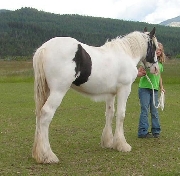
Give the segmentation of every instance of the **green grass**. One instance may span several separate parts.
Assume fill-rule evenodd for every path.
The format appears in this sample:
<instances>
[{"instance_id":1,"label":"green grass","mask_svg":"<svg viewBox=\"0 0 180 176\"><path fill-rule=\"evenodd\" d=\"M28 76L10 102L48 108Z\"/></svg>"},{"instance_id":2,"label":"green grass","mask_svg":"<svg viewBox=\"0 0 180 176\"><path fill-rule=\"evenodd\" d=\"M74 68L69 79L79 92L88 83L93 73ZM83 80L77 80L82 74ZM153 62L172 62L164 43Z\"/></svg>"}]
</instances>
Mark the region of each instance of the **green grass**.
<instances>
[{"instance_id":1,"label":"green grass","mask_svg":"<svg viewBox=\"0 0 180 176\"><path fill-rule=\"evenodd\" d=\"M180 175L180 114L179 110L180 100L180 74L179 69L180 65L180 61L173 61L166 62L163 75L164 85L166 92L166 102L164 111L159 110L161 121L162 133L160 139L137 139L137 130L140 108L137 93L138 86L137 81L133 84L132 91L128 101L125 122L124 126L125 130L125 135L128 142L132 147L132 151L128 153L119 152L108 149L102 149L100 145L100 138L105 122L105 102L96 103L86 98L71 90L67 94L63 101L61 106L57 111L50 127L50 141L52 149L57 155L60 160L59 164L47 165L37 164L31 156L35 126L33 91L32 62L4 62L0 61L0 155L0 175L40 175L47 176L51 175L70 176L125 176L176 176ZM115 127L115 118L113 124Z\"/></svg>"},{"instance_id":2,"label":"green grass","mask_svg":"<svg viewBox=\"0 0 180 176\"><path fill-rule=\"evenodd\" d=\"M33 76L32 61L6 61L0 60L0 83L5 83L9 82L13 83L22 82L32 82L33 80Z\"/></svg>"}]
</instances>

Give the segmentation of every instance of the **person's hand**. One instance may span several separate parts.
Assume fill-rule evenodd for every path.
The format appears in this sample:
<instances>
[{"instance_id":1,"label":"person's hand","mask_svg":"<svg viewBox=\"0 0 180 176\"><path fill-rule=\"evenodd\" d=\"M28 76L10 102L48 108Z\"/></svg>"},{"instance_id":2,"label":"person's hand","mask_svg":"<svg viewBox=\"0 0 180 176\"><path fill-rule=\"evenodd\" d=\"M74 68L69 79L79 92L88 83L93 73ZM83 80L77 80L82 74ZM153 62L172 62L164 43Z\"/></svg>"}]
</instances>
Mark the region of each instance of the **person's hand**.
<instances>
[{"instance_id":1,"label":"person's hand","mask_svg":"<svg viewBox=\"0 0 180 176\"><path fill-rule=\"evenodd\" d=\"M138 70L138 75L136 76L141 77L146 75L146 70L142 67L141 66Z\"/></svg>"},{"instance_id":2,"label":"person's hand","mask_svg":"<svg viewBox=\"0 0 180 176\"><path fill-rule=\"evenodd\" d=\"M163 88L161 88L161 93L163 91L165 94L165 89Z\"/></svg>"}]
</instances>

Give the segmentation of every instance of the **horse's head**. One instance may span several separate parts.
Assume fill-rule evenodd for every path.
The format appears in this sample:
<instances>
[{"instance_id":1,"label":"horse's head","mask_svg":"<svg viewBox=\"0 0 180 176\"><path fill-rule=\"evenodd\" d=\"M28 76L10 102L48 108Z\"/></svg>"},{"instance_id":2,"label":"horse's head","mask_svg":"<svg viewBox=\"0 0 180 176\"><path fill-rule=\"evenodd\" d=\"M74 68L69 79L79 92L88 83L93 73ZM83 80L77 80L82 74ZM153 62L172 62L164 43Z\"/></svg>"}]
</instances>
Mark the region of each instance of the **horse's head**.
<instances>
[{"instance_id":1,"label":"horse's head","mask_svg":"<svg viewBox=\"0 0 180 176\"><path fill-rule=\"evenodd\" d=\"M144 33L148 36L148 40L147 51L146 57L143 61L144 64L146 68L149 68L151 73L156 74L159 72L158 59L157 61L156 49L158 48L158 44L157 40L155 36L155 26L151 32L147 32L147 28L144 29Z\"/></svg>"}]
</instances>

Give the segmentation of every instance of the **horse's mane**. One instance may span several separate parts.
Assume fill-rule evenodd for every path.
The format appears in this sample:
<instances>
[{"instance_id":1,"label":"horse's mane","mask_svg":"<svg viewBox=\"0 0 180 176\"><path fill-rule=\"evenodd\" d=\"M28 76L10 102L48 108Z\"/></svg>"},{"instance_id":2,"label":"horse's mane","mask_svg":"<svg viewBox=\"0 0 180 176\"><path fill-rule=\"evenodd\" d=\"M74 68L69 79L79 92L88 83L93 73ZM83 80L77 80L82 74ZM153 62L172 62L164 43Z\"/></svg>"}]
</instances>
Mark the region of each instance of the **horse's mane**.
<instances>
[{"instance_id":1,"label":"horse's mane","mask_svg":"<svg viewBox=\"0 0 180 176\"><path fill-rule=\"evenodd\" d=\"M119 36L114 39L110 40L112 41L107 41L104 45L104 47L117 49L121 49L125 52L133 57L137 57L141 54L138 52L145 52L147 51L143 49L146 48L147 48L147 44L149 39L147 35L141 32L136 31L131 33L130 33L124 36ZM144 54L145 56L145 53Z\"/></svg>"}]
</instances>

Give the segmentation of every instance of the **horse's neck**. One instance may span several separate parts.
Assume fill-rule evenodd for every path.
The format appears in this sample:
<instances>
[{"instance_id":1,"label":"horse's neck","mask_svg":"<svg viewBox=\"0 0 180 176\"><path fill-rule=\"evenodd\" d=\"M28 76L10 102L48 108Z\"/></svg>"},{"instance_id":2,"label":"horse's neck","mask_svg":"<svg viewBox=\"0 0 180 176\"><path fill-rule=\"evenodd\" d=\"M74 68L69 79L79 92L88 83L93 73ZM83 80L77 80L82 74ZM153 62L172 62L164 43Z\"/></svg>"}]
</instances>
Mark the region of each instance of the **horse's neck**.
<instances>
[{"instance_id":1,"label":"horse's neck","mask_svg":"<svg viewBox=\"0 0 180 176\"><path fill-rule=\"evenodd\" d=\"M134 62L136 66L143 61L142 60L141 58L134 58L133 61Z\"/></svg>"},{"instance_id":2,"label":"horse's neck","mask_svg":"<svg viewBox=\"0 0 180 176\"><path fill-rule=\"evenodd\" d=\"M143 35L138 32L134 32L136 33L132 33L122 38L117 38L111 41L106 43L103 47L107 48L105 49L110 48L111 50L113 49L119 52L125 52L129 57L133 59L134 64L137 65L140 61L141 59L145 57L147 48L146 40Z\"/></svg>"},{"instance_id":3,"label":"horse's neck","mask_svg":"<svg viewBox=\"0 0 180 176\"><path fill-rule=\"evenodd\" d=\"M134 61L136 65L140 62L141 59L145 57L147 48L147 42L145 41L143 36L139 35L137 37L131 36L133 37L127 37L127 39L123 41L125 47L127 51L127 52L133 60Z\"/></svg>"}]
</instances>

